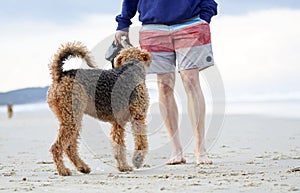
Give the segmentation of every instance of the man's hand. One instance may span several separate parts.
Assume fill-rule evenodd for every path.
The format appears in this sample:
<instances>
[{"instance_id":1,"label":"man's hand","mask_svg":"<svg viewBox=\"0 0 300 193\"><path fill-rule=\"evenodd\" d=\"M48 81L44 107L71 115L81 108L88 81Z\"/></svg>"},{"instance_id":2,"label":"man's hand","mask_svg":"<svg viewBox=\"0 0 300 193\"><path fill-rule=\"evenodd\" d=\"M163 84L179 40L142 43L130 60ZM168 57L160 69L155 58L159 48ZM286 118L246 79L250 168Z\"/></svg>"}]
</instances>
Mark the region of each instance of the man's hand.
<instances>
[{"instance_id":1,"label":"man's hand","mask_svg":"<svg viewBox=\"0 0 300 193\"><path fill-rule=\"evenodd\" d=\"M131 42L129 40L129 32L118 30L117 32L116 30L115 37L115 43L117 44L121 44L122 37L124 37L129 41L127 42Z\"/></svg>"}]
</instances>

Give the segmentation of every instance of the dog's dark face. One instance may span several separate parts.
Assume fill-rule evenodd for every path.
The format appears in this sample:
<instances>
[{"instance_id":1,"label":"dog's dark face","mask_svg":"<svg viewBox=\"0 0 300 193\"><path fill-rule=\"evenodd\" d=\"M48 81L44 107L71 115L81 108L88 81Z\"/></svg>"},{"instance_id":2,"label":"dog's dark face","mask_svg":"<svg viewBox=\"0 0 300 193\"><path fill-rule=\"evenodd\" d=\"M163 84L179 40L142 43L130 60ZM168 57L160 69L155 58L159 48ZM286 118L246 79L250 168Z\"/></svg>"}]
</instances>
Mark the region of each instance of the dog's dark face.
<instances>
[{"instance_id":1,"label":"dog's dark face","mask_svg":"<svg viewBox=\"0 0 300 193\"><path fill-rule=\"evenodd\" d=\"M125 62L130 59L136 59L142 62L147 67L149 67L152 58L149 52L145 51L146 50L141 50L137 48L132 47L132 48L123 49L117 57L115 58L114 67L116 67L116 68L120 66Z\"/></svg>"}]
</instances>

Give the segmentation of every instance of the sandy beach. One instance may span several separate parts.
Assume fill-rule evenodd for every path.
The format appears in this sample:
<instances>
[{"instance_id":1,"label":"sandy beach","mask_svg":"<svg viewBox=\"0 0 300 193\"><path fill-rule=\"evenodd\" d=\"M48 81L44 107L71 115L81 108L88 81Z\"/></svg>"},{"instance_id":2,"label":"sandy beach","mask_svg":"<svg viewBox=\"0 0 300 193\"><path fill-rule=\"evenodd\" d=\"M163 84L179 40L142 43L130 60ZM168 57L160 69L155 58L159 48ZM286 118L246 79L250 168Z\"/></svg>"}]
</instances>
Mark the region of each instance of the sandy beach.
<instances>
[{"instance_id":1,"label":"sandy beach","mask_svg":"<svg viewBox=\"0 0 300 193\"><path fill-rule=\"evenodd\" d=\"M169 139L165 129L162 124L158 113L152 113L149 122L149 152L144 167L127 173L121 173L116 170L109 139L109 125L101 123L88 117L84 118L80 144L80 156L88 163L92 170L91 174L85 175L77 172L66 158L66 164L72 171L74 175L67 177L61 177L56 172L49 149L57 135L57 121L51 111L46 109L39 109L30 111L16 112L12 119L8 119L6 113L0 112L0 192L8 193L13 192L83 192L87 193L102 192L198 192L300 192L299 180L300 174L300 139L300 119L271 117L246 114L241 115L237 114L226 115L225 122L214 143L208 147L209 155L214 161L214 165L196 166L193 154L193 144L191 133L181 127L181 134L187 160L187 164L172 166L165 165L170 155L170 149ZM127 134L128 142L128 160L131 164L132 142L129 127ZM182 126L188 123L187 115L182 115Z\"/></svg>"}]
</instances>

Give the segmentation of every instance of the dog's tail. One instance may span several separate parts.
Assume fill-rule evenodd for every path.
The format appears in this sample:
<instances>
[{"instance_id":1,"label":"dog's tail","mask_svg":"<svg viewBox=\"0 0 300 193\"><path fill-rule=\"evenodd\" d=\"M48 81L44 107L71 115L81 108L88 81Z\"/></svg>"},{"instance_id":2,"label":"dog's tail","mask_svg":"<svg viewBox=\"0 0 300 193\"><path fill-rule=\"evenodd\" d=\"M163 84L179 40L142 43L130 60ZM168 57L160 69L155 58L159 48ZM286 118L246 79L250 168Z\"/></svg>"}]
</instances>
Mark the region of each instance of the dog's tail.
<instances>
[{"instance_id":1,"label":"dog's tail","mask_svg":"<svg viewBox=\"0 0 300 193\"><path fill-rule=\"evenodd\" d=\"M78 57L84 59L88 66L89 66L93 68L96 68L96 66L90 55L90 53L86 47L80 42L72 42L74 43L69 42L61 47L58 51L54 56L54 58L50 67L50 69L53 81L58 81L60 80L62 75L64 62L69 59L72 58Z\"/></svg>"}]
</instances>

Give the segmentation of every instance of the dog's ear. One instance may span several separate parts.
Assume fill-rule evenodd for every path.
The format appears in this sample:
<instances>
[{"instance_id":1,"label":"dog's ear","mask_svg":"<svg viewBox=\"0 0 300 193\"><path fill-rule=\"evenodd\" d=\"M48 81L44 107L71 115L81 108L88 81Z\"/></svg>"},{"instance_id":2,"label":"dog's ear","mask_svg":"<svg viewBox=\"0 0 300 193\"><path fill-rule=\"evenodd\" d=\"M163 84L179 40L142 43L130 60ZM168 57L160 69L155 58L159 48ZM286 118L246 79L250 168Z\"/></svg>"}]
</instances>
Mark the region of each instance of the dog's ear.
<instances>
[{"instance_id":1,"label":"dog's ear","mask_svg":"<svg viewBox=\"0 0 300 193\"><path fill-rule=\"evenodd\" d=\"M124 61L122 60L124 60L124 56L121 54L119 54L114 60L114 67L116 68L121 66Z\"/></svg>"},{"instance_id":2,"label":"dog's ear","mask_svg":"<svg viewBox=\"0 0 300 193\"><path fill-rule=\"evenodd\" d=\"M142 61L144 62L147 67L149 67L152 60L152 57L150 53L144 50L142 50L141 57L142 57Z\"/></svg>"}]
</instances>

